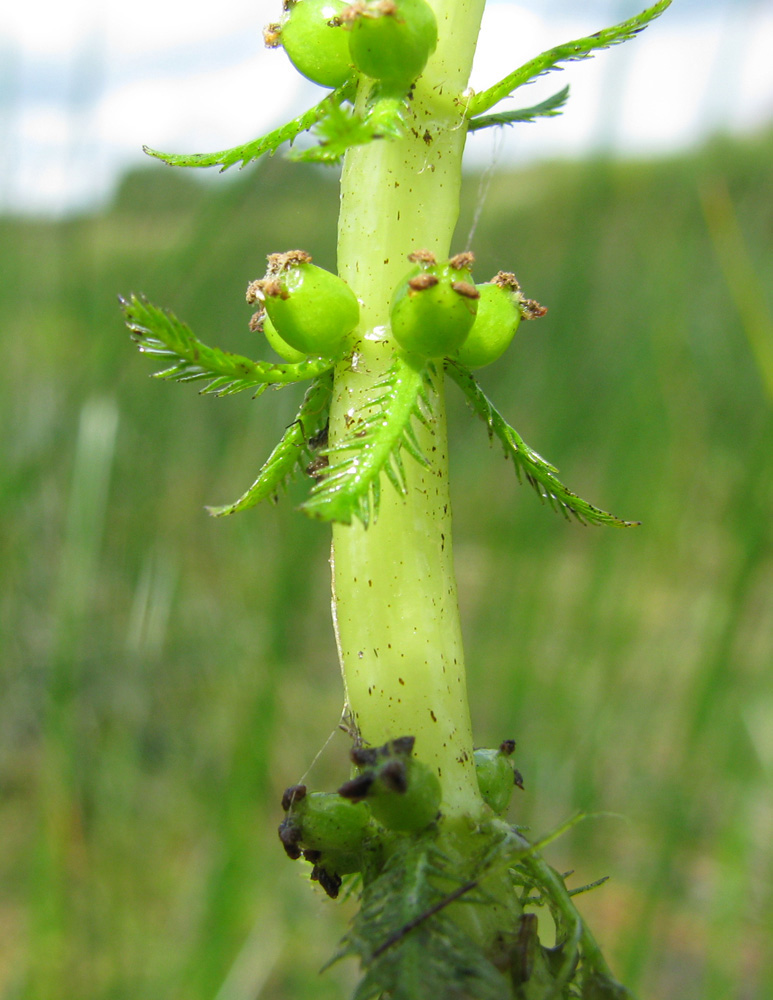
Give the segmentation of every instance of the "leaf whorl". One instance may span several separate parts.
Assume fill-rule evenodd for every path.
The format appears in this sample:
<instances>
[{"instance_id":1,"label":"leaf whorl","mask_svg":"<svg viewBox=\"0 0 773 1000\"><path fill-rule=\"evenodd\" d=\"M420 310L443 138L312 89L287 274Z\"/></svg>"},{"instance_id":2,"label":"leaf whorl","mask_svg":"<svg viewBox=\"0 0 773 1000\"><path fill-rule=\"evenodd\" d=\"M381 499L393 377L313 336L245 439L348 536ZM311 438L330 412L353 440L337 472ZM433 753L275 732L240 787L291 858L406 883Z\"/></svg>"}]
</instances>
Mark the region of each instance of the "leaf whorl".
<instances>
[{"instance_id":1,"label":"leaf whorl","mask_svg":"<svg viewBox=\"0 0 773 1000\"><path fill-rule=\"evenodd\" d=\"M366 527L377 514L380 497L381 476L382 472L399 494L406 493L406 474L402 454L404 450L419 464L426 465L427 461L420 448L412 424L415 419L424 424L432 419L430 396L432 372L398 354L390 368L374 386L375 394L365 410L354 416L345 435L324 450L328 463L301 509L310 516L323 520L349 523L357 517Z\"/></svg>"}]
</instances>

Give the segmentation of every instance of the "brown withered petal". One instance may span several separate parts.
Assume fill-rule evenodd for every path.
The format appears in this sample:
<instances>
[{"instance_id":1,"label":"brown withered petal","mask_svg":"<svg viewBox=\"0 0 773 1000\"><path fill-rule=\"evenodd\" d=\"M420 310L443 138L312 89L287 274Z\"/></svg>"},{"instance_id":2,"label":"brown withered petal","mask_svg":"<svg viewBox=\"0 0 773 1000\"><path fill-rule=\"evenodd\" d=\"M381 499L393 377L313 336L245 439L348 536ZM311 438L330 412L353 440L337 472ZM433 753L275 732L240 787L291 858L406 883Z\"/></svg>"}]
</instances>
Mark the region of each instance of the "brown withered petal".
<instances>
[{"instance_id":1,"label":"brown withered petal","mask_svg":"<svg viewBox=\"0 0 773 1000\"><path fill-rule=\"evenodd\" d=\"M437 276L431 274L426 272L423 272L407 281L410 288L414 291L420 291L425 290L438 284L439 280Z\"/></svg>"},{"instance_id":2,"label":"brown withered petal","mask_svg":"<svg viewBox=\"0 0 773 1000\"><path fill-rule=\"evenodd\" d=\"M291 860L297 860L301 855L301 850L299 846L301 838L301 829L288 817L283 820L278 829L279 838L284 848L286 853Z\"/></svg>"},{"instance_id":3,"label":"brown withered petal","mask_svg":"<svg viewBox=\"0 0 773 1000\"><path fill-rule=\"evenodd\" d=\"M474 285L468 282L462 281L455 281L451 286L454 291L464 297L471 299L480 299L480 293Z\"/></svg>"},{"instance_id":4,"label":"brown withered petal","mask_svg":"<svg viewBox=\"0 0 773 1000\"><path fill-rule=\"evenodd\" d=\"M408 790L408 781L406 767L404 762L399 760L391 760L382 767L379 772L379 776L386 787L395 792L403 795Z\"/></svg>"},{"instance_id":5,"label":"brown withered petal","mask_svg":"<svg viewBox=\"0 0 773 1000\"><path fill-rule=\"evenodd\" d=\"M456 270L467 269L471 269L474 263L474 253L467 251L455 255L449 259L449 266Z\"/></svg>"},{"instance_id":6,"label":"brown withered petal","mask_svg":"<svg viewBox=\"0 0 773 1000\"><path fill-rule=\"evenodd\" d=\"M307 793L307 787L303 783L287 787L283 793L281 802L283 810L287 812L293 804L303 799Z\"/></svg>"},{"instance_id":7,"label":"brown withered petal","mask_svg":"<svg viewBox=\"0 0 773 1000\"><path fill-rule=\"evenodd\" d=\"M358 802L366 798L375 778L373 772L365 772L344 783L338 790L338 794L355 802Z\"/></svg>"}]
</instances>

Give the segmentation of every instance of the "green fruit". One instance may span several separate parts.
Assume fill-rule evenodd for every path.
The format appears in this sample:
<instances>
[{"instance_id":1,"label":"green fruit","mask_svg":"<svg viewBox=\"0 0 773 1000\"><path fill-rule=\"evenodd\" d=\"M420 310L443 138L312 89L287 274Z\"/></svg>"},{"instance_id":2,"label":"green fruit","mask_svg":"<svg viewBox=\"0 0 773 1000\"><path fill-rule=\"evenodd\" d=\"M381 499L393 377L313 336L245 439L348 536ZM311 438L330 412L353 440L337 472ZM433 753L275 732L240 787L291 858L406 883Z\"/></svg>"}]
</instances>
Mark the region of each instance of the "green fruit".
<instances>
[{"instance_id":1,"label":"green fruit","mask_svg":"<svg viewBox=\"0 0 773 1000\"><path fill-rule=\"evenodd\" d=\"M391 329L395 340L402 349L425 358L443 357L455 354L463 344L473 326L478 306L479 293L472 283L469 265L473 262L470 254L461 254L442 264L432 263L428 255L406 277L398 286L393 297L390 314Z\"/></svg>"},{"instance_id":2,"label":"green fruit","mask_svg":"<svg viewBox=\"0 0 773 1000\"><path fill-rule=\"evenodd\" d=\"M300 827L300 844L304 850L319 851L343 864L343 859L357 853L364 839L370 820L370 811L367 803L355 803L335 793L316 792L307 795L292 808L292 818ZM342 871L333 865L333 870Z\"/></svg>"},{"instance_id":3,"label":"green fruit","mask_svg":"<svg viewBox=\"0 0 773 1000\"><path fill-rule=\"evenodd\" d=\"M342 85L353 73L350 54L348 33L342 25L341 14L347 5L341 0L297 0L286 4L287 10L280 24L280 41L295 68L308 79L325 87L336 88Z\"/></svg>"},{"instance_id":4,"label":"green fruit","mask_svg":"<svg viewBox=\"0 0 773 1000\"><path fill-rule=\"evenodd\" d=\"M371 811L375 818L385 826L396 831L412 832L425 828L437 818L441 796L440 781L435 771L418 760L408 758L404 760L392 759L379 769L368 795Z\"/></svg>"},{"instance_id":5,"label":"green fruit","mask_svg":"<svg viewBox=\"0 0 773 1000\"><path fill-rule=\"evenodd\" d=\"M297 350L285 342L279 335L270 318L266 315L262 321L262 326L263 332L268 343L275 352L282 358L288 362L293 363L297 363L306 360L307 354Z\"/></svg>"},{"instance_id":6,"label":"green fruit","mask_svg":"<svg viewBox=\"0 0 773 1000\"><path fill-rule=\"evenodd\" d=\"M269 255L269 275L262 281L262 293L267 313L280 337L292 348L307 355L332 358L343 355L348 337L359 321L359 303L351 289L340 277L313 264L309 256L299 251L292 251L286 254Z\"/></svg>"},{"instance_id":7,"label":"green fruit","mask_svg":"<svg viewBox=\"0 0 773 1000\"><path fill-rule=\"evenodd\" d=\"M338 794L353 802L368 801L372 815L385 826L394 831L419 831L437 819L441 796L441 787L437 773L425 764L411 757L415 737L407 736L391 740L379 747L354 747L350 756L360 773L339 788Z\"/></svg>"},{"instance_id":8,"label":"green fruit","mask_svg":"<svg viewBox=\"0 0 773 1000\"><path fill-rule=\"evenodd\" d=\"M332 873L343 875L360 871L362 867L361 855L359 851L350 852L332 850L326 851L306 852L306 859Z\"/></svg>"},{"instance_id":9,"label":"green fruit","mask_svg":"<svg viewBox=\"0 0 773 1000\"><path fill-rule=\"evenodd\" d=\"M501 749L479 749L474 751L474 758L479 789L484 802L497 814L501 814L507 809L512 795L514 784L514 771L507 755L503 753Z\"/></svg>"},{"instance_id":10,"label":"green fruit","mask_svg":"<svg viewBox=\"0 0 773 1000\"><path fill-rule=\"evenodd\" d=\"M437 43L437 23L433 10L425 0L373 0L352 4L353 13L347 17L351 24L349 46L352 61L361 72L390 86L406 88L420 75Z\"/></svg>"},{"instance_id":11,"label":"green fruit","mask_svg":"<svg viewBox=\"0 0 773 1000\"><path fill-rule=\"evenodd\" d=\"M517 283L512 275L499 274L492 282L475 285L480 294L477 314L469 334L455 355L460 362L470 368L478 368L490 364L501 356L509 345L521 321L520 299ZM499 279L511 277L514 284Z\"/></svg>"}]
</instances>

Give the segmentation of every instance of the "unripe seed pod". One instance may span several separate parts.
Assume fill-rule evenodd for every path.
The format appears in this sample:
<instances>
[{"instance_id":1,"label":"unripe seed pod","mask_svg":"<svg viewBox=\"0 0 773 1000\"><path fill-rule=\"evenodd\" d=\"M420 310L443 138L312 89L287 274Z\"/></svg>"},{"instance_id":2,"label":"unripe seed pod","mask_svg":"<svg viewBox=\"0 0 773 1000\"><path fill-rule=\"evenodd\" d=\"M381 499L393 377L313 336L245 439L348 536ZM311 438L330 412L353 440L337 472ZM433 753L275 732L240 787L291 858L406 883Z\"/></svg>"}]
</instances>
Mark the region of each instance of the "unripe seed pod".
<instances>
[{"instance_id":1,"label":"unripe seed pod","mask_svg":"<svg viewBox=\"0 0 773 1000\"><path fill-rule=\"evenodd\" d=\"M509 805L515 782L514 770L509 758L509 754L500 749L478 749L474 751L474 759L479 789L484 802L497 814L503 813Z\"/></svg>"},{"instance_id":2,"label":"unripe seed pod","mask_svg":"<svg viewBox=\"0 0 773 1000\"><path fill-rule=\"evenodd\" d=\"M437 818L441 795L440 782L435 771L411 756L415 741L414 736L405 736L391 740L379 747L353 747L350 753L351 760L362 771L339 788L338 794L356 803L367 799L373 815L385 826L396 831L415 831L423 829Z\"/></svg>"},{"instance_id":3,"label":"unripe seed pod","mask_svg":"<svg viewBox=\"0 0 773 1000\"><path fill-rule=\"evenodd\" d=\"M272 25L264 35L269 46L281 44L295 67L306 78L322 86L336 88L342 85L354 72L349 51L348 32L344 29L341 16L347 4L340 0L285 0L285 12L278 28Z\"/></svg>"},{"instance_id":4,"label":"unripe seed pod","mask_svg":"<svg viewBox=\"0 0 773 1000\"><path fill-rule=\"evenodd\" d=\"M356 854L364 839L371 818L368 804L352 802L335 793L316 792L307 794L293 806L290 816L300 828L300 844L306 850L311 850L337 856Z\"/></svg>"},{"instance_id":5,"label":"unripe seed pod","mask_svg":"<svg viewBox=\"0 0 773 1000\"><path fill-rule=\"evenodd\" d=\"M521 321L519 286L513 275L501 273L491 282L475 285L480 294L477 315L467 337L456 353L456 358L468 368L480 368L498 359L510 344Z\"/></svg>"},{"instance_id":6,"label":"unripe seed pod","mask_svg":"<svg viewBox=\"0 0 773 1000\"><path fill-rule=\"evenodd\" d=\"M359 321L359 303L353 291L340 277L313 264L309 255L301 251L292 251L286 254L269 255L269 273L261 282L261 292L268 315L280 337L292 348L306 355L335 358L343 354L347 339Z\"/></svg>"},{"instance_id":7,"label":"unripe seed pod","mask_svg":"<svg viewBox=\"0 0 773 1000\"><path fill-rule=\"evenodd\" d=\"M344 17L351 25L349 45L352 61L361 72L390 86L407 89L421 73L437 44L437 23L433 10L425 0L355 0L344 13Z\"/></svg>"},{"instance_id":8,"label":"unripe seed pod","mask_svg":"<svg viewBox=\"0 0 773 1000\"><path fill-rule=\"evenodd\" d=\"M478 306L479 292L472 283L470 268L472 261L472 254L461 254L442 264L433 263L430 255L423 251L411 257L420 262L398 286L393 297L390 314L391 328L395 340L402 349L425 358L443 357L455 354L463 344L473 326Z\"/></svg>"},{"instance_id":9,"label":"unripe seed pod","mask_svg":"<svg viewBox=\"0 0 773 1000\"><path fill-rule=\"evenodd\" d=\"M281 338L276 329L269 316L265 315L262 321L262 329L265 337L268 343L275 352L282 358L288 362L293 363L298 363L307 359L307 354L292 347L285 341Z\"/></svg>"},{"instance_id":10,"label":"unripe seed pod","mask_svg":"<svg viewBox=\"0 0 773 1000\"><path fill-rule=\"evenodd\" d=\"M330 850L316 852L317 856L315 863L321 865L329 871L342 875L353 873L361 870L362 864L360 851L348 851ZM304 852L305 858L310 852ZM310 856L306 860L313 860Z\"/></svg>"},{"instance_id":11,"label":"unripe seed pod","mask_svg":"<svg viewBox=\"0 0 773 1000\"><path fill-rule=\"evenodd\" d=\"M373 814L384 826L396 831L413 832L423 829L437 818L441 797L441 786L436 772L421 761L409 758L403 760L391 760L380 768L367 797Z\"/></svg>"},{"instance_id":12,"label":"unripe seed pod","mask_svg":"<svg viewBox=\"0 0 773 1000\"><path fill-rule=\"evenodd\" d=\"M317 868L322 869L334 880L342 875L361 870L361 849L371 820L368 805L357 805L333 793L307 793L306 785L294 785L285 790L282 797L282 807L287 814L279 827L279 837L289 857L294 860L302 856Z\"/></svg>"}]
</instances>

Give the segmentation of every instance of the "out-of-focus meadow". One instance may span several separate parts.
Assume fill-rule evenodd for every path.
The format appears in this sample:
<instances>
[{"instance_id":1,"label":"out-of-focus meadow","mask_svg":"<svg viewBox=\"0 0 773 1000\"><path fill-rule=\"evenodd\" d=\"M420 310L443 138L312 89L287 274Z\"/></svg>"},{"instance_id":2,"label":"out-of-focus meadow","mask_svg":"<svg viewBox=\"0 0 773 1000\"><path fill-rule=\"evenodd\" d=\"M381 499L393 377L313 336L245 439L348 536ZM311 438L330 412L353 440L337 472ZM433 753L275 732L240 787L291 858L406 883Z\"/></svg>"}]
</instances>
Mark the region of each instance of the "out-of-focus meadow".
<instances>
[{"instance_id":1,"label":"out-of-focus meadow","mask_svg":"<svg viewBox=\"0 0 773 1000\"><path fill-rule=\"evenodd\" d=\"M129 175L108 213L54 223L0 219L2 590L0 601L0 997L53 1000L326 1000L345 996L356 971L344 962L319 976L352 911L311 890L304 870L286 860L276 837L281 790L305 775L313 787L333 787L347 775L345 735L334 735L343 699L329 615L328 529L294 512L302 483L275 505L212 521L203 506L232 500L247 486L295 409L297 390L219 399L153 380L122 326L115 294L142 291L189 322L203 340L259 357L243 293L270 251L303 246L323 265L334 266L336 178L276 159L214 186L161 167ZM626 530L586 528L557 517L524 486L450 387L456 557L476 739L483 746L514 736L525 785L509 815L541 835L579 810L597 814L548 849L548 859L578 885L610 875L581 905L620 977L650 1000L761 1000L772 996L773 679L773 133L739 144L718 140L687 158L647 163L583 162L494 175L481 207L479 178L468 179L455 249L462 249L475 212L483 209L473 241L479 281L501 268L516 271L527 294L550 306L548 318L525 326L505 359L480 375L485 387L526 441L560 467L563 481L592 501L643 526Z\"/></svg>"}]
</instances>

